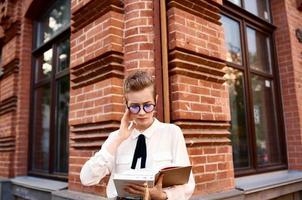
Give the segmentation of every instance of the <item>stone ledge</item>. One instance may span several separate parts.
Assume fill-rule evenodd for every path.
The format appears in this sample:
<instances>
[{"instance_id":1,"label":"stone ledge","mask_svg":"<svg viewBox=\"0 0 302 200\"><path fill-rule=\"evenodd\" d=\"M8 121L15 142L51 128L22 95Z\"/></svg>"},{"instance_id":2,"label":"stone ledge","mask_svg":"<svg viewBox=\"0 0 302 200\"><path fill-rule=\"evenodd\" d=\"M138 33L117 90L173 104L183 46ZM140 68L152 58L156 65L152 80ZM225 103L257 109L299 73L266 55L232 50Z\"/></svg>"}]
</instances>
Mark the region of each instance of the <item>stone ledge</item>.
<instances>
[{"instance_id":1,"label":"stone ledge","mask_svg":"<svg viewBox=\"0 0 302 200\"><path fill-rule=\"evenodd\" d=\"M22 176L11 179L12 184L11 188L14 199L32 199L51 200L52 198L52 192L56 190L61 190L67 188L67 182L57 181L46 179L27 176Z\"/></svg>"},{"instance_id":2,"label":"stone ledge","mask_svg":"<svg viewBox=\"0 0 302 200\"><path fill-rule=\"evenodd\" d=\"M281 171L273 172L262 174L248 176L237 178L235 180L237 190L238 189L242 191L246 194L253 193L273 188L280 187L285 185L289 185L289 184L302 182L302 171L297 171L283 170Z\"/></svg>"},{"instance_id":3,"label":"stone ledge","mask_svg":"<svg viewBox=\"0 0 302 200\"><path fill-rule=\"evenodd\" d=\"M273 172L242 177L235 179L236 187L234 190L218 193L206 195L196 195L191 198L191 200L241 200L246 199L250 200L269 199L277 198L284 195L295 193L302 190L302 171L297 171L283 170L281 171Z\"/></svg>"},{"instance_id":4,"label":"stone ledge","mask_svg":"<svg viewBox=\"0 0 302 200\"><path fill-rule=\"evenodd\" d=\"M296 171L284 170L280 171L268 173L249 176L239 178L235 179L236 184L236 188L242 190L244 194L245 199L251 200L266 199L273 199L282 196L295 193L300 191L302 191L302 171Z\"/></svg>"},{"instance_id":5,"label":"stone ledge","mask_svg":"<svg viewBox=\"0 0 302 200\"><path fill-rule=\"evenodd\" d=\"M189 199L192 200L221 200L219 199L228 200L242 200L244 199L244 195L243 192L235 189L233 190L213 194L198 196L199 195L193 196Z\"/></svg>"},{"instance_id":6,"label":"stone ledge","mask_svg":"<svg viewBox=\"0 0 302 200\"><path fill-rule=\"evenodd\" d=\"M46 179L34 177L26 176L22 176L18 177L11 179L12 184L36 190L48 192L65 189L68 187L68 183L67 182L57 181Z\"/></svg>"}]
</instances>

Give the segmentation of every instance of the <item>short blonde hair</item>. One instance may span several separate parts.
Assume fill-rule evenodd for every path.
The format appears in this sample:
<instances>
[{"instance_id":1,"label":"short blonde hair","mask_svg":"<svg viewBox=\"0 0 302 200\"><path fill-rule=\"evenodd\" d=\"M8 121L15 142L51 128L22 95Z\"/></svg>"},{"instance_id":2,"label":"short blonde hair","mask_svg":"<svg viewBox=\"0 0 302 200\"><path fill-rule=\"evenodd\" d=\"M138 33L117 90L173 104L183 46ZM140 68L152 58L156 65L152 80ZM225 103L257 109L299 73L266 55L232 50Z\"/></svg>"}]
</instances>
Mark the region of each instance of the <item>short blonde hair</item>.
<instances>
[{"instance_id":1,"label":"short blonde hair","mask_svg":"<svg viewBox=\"0 0 302 200\"><path fill-rule=\"evenodd\" d=\"M140 91L146 88L151 87L153 88L153 92L154 100L156 95L155 88L154 80L152 77L149 73L141 70L136 70L128 75L124 81L124 88L123 86L124 91L124 95L129 94L127 93L133 92Z\"/></svg>"}]
</instances>

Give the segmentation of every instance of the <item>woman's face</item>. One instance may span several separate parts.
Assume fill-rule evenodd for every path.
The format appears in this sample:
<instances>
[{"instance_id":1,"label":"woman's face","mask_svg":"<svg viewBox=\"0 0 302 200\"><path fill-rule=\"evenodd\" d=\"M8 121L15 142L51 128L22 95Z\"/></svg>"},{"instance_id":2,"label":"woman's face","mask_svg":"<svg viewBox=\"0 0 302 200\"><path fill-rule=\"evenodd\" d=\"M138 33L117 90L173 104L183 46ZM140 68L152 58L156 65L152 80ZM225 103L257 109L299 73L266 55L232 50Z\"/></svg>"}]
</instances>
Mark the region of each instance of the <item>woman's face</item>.
<instances>
[{"instance_id":1,"label":"woman's face","mask_svg":"<svg viewBox=\"0 0 302 200\"><path fill-rule=\"evenodd\" d=\"M151 86L140 91L131 92L126 94L126 99L127 107L133 106L134 108L138 108L139 105L140 107L139 113L135 114L130 112L130 119L135 121L136 125L136 128L141 129L143 129L142 130L147 128L152 124L153 120L154 110L150 112L146 112L144 111L150 109L150 104L151 104L155 105L156 103L153 94L153 89ZM145 110L142 108L145 107Z\"/></svg>"}]
</instances>

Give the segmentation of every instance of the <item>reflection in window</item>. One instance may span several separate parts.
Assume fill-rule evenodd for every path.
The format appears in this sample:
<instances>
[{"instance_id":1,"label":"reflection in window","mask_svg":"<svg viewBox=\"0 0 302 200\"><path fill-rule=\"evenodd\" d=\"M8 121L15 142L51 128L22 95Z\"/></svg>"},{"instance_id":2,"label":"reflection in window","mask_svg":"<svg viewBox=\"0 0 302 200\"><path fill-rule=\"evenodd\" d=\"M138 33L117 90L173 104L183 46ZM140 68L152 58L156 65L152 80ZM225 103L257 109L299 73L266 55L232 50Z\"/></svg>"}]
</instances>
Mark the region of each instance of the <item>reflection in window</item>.
<instances>
[{"instance_id":1,"label":"reflection in window","mask_svg":"<svg viewBox=\"0 0 302 200\"><path fill-rule=\"evenodd\" d=\"M35 95L35 106L34 121L35 121L34 125L35 135L34 140L35 154L33 154L33 168L37 170L48 170L49 162L48 163L49 153L49 146L50 124L50 85L48 84L36 90Z\"/></svg>"},{"instance_id":2,"label":"reflection in window","mask_svg":"<svg viewBox=\"0 0 302 200\"><path fill-rule=\"evenodd\" d=\"M42 32L38 38L37 36L37 47L53 38L56 34L63 30L64 28L69 26L70 22L70 1L66 0L60 0L55 3L52 9L49 10L38 24L38 29Z\"/></svg>"},{"instance_id":3,"label":"reflection in window","mask_svg":"<svg viewBox=\"0 0 302 200\"><path fill-rule=\"evenodd\" d=\"M43 60L42 69L43 75L47 76L48 78L52 70L52 63L51 65L52 59L52 49L49 50L43 53Z\"/></svg>"},{"instance_id":4,"label":"reflection in window","mask_svg":"<svg viewBox=\"0 0 302 200\"><path fill-rule=\"evenodd\" d=\"M227 50L226 59L229 63L230 62L240 65L242 64L242 59L241 44L240 37L239 22L237 22L234 20L225 16L221 16L223 17L221 19L224 30L225 43Z\"/></svg>"},{"instance_id":5,"label":"reflection in window","mask_svg":"<svg viewBox=\"0 0 302 200\"><path fill-rule=\"evenodd\" d=\"M279 135L278 134L276 120L276 113L274 101L272 97L274 96L273 91L273 86L272 81L260 77L254 74L252 77L253 105L254 119L256 137L257 153L257 161L259 165L275 164L281 162L280 154L281 155L279 144L279 138L275 136Z\"/></svg>"},{"instance_id":6,"label":"reflection in window","mask_svg":"<svg viewBox=\"0 0 302 200\"><path fill-rule=\"evenodd\" d=\"M70 77L66 76L65 77L59 80L57 86L58 95L57 99L56 118L57 127L56 136L56 142L57 146L56 151L55 171L58 172L63 172L67 173L68 169L68 121L69 99L69 78Z\"/></svg>"},{"instance_id":7,"label":"reflection in window","mask_svg":"<svg viewBox=\"0 0 302 200\"><path fill-rule=\"evenodd\" d=\"M249 64L251 68L257 70L265 72L271 73L271 50L270 41L269 37L265 36L264 34L260 33L253 29L248 27L247 30L247 37L249 56Z\"/></svg>"},{"instance_id":8,"label":"reflection in window","mask_svg":"<svg viewBox=\"0 0 302 200\"><path fill-rule=\"evenodd\" d=\"M53 51L54 50L50 49L46 51L41 55L40 55L38 59L36 59L35 66L35 76L36 82L37 82L44 79L50 78L52 70L52 63Z\"/></svg>"},{"instance_id":9,"label":"reflection in window","mask_svg":"<svg viewBox=\"0 0 302 200\"><path fill-rule=\"evenodd\" d=\"M235 168L245 168L250 166L250 155L248 149L248 139L247 132L245 103L244 88L244 84L243 73L240 71L230 67L224 67L225 74L226 73L224 77L228 86L229 90L229 96L231 115L231 138L233 150L233 160Z\"/></svg>"},{"instance_id":10,"label":"reflection in window","mask_svg":"<svg viewBox=\"0 0 302 200\"><path fill-rule=\"evenodd\" d=\"M59 60L58 67L57 71L61 71L69 67L69 64L70 60L69 62L70 47L69 45L70 43L68 38L67 40L59 44L58 49L58 58Z\"/></svg>"},{"instance_id":11,"label":"reflection in window","mask_svg":"<svg viewBox=\"0 0 302 200\"><path fill-rule=\"evenodd\" d=\"M269 9L268 0L244 0L245 9L250 12L267 21L270 21Z\"/></svg>"},{"instance_id":12,"label":"reflection in window","mask_svg":"<svg viewBox=\"0 0 302 200\"><path fill-rule=\"evenodd\" d=\"M241 6L241 0L227 0L239 6Z\"/></svg>"}]
</instances>

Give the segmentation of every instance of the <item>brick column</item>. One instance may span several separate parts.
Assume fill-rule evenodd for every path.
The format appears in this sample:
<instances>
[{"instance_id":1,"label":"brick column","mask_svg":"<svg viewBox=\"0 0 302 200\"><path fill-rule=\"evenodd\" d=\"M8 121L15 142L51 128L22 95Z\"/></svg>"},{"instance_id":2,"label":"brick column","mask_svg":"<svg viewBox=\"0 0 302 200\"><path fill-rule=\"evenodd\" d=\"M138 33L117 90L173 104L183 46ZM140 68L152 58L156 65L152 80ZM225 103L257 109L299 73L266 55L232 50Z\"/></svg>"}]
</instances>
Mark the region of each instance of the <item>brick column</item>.
<instances>
[{"instance_id":1,"label":"brick column","mask_svg":"<svg viewBox=\"0 0 302 200\"><path fill-rule=\"evenodd\" d=\"M289 169L298 170L302 170L302 96L302 72L301 68L302 64L302 43L297 40L296 33L296 29L301 28L302 26L301 16L302 18L302 12L298 10L296 0L282 1L272 0L271 2L273 21L277 28L275 33L275 37L277 54L282 94L284 119L286 135L288 164Z\"/></svg>"},{"instance_id":2,"label":"brick column","mask_svg":"<svg viewBox=\"0 0 302 200\"><path fill-rule=\"evenodd\" d=\"M125 63L125 67L126 73L134 69L143 69L148 71L154 74L154 41L153 18L153 0L145 0L141 1L135 0L125 0L125 18L124 35L125 55L124 59Z\"/></svg>"},{"instance_id":3,"label":"brick column","mask_svg":"<svg viewBox=\"0 0 302 200\"><path fill-rule=\"evenodd\" d=\"M14 162L14 166L15 176L22 176L27 175L28 169L28 160L29 150L28 146L29 134L29 126L28 128L29 120L30 98L31 94L30 91L31 81L32 64L31 66L32 54L31 55L32 47L32 21L24 17L27 7L22 5L22 3L19 3L20 17L21 21L20 30L20 48L23 51L19 51L20 63L20 67L19 71L17 96L18 96L17 108L16 125L16 146ZM29 4L30 0L25 1Z\"/></svg>"},{"instance_id":4,"label":"brick column","mask_svg":"<svg viewBox=\"0 0 302 200\"><path fill-rule=\"evenodd\" d=\"M199 0L194 2L178 0L167 0L168 20L169 46L169 64L170 88L172 107L171 120L180 126L184 132L192 164L196 182L195 194L204 194L229 190L234 188L234 179L232 155L232 149L228 138L229 134L228 130L230 118L227 89L224 85L223 77L224 73L222 69L225 67L224 40L223 29L219 21L220 17L218 5L217 1L207 1Z\"/></svg>"},{"instance_id":5,"label":"brick column","mask_svg":"<svg viewBox=\"0 0 302 200\"><path fill-rule=\"evenodd\" d=\"M160 62L161 58L160 52L155 56L155 45L158 45L157 50L161 48L160 45L160 31L155 29L160 27L159 20L157 22L155 17L159 17L159 10L156 11L155 4L160 2L157 0L155 1L151 0L125 0L124 3L125 16L124 27L124 55L125 73L126 75L130 72L136 69L146 70L155 77L156 87L156 92L159 97L157 103L155 116L162 121L163 117L162 78L162 70ZM157 58L157 63L154 62Z\"/></svg>"},{"instance_id":6,"label":"brick column","mask_svg":"<svg viewBox=\"0 0 302 200\"><path fill-rule=\"evenodd\" d=\"M0 78L0 161L0 177L12 177L16 174L15 169L17 168L15 165L15 155L20 152L18 146L19 137L16 142L17 111L18 91L19 64L20 58L19 59L20 40L20 15L21 2L4 1L0 3L1 8L0 17L0 25L4 32L4 36L1 40L2 45L2 58L1 67L4 73Z\"/></svg>"},{"instance_id":7,"label":"brick column","mask_svg":"<svg viewBox=\"0 0 302 200\"><path fill-rule=\"evenodd\" d=\"M97 0L83 1L73 0L71 7L72 19L71 44L71 57L70 76L71 80L69 122L70 123L69 182L69 189L73 190L91 192L106 196L105 190L108 177L95 187L85 187L81 185L79 177L80 170L87 159L93 155L95 151L100 149L103 142L107 138L109 133L118 128L124 107L122 99L122 82L124 77L123 54L123 44L122 44L124 20L123 2L115 0L101 1Z\"/></svg>"}]
</instances>

